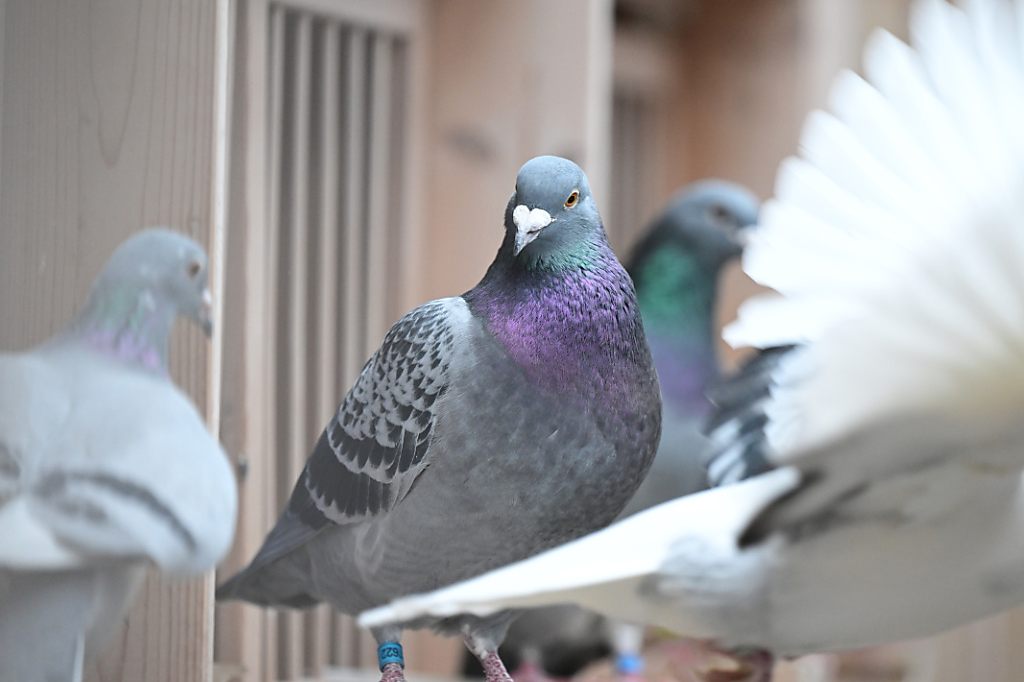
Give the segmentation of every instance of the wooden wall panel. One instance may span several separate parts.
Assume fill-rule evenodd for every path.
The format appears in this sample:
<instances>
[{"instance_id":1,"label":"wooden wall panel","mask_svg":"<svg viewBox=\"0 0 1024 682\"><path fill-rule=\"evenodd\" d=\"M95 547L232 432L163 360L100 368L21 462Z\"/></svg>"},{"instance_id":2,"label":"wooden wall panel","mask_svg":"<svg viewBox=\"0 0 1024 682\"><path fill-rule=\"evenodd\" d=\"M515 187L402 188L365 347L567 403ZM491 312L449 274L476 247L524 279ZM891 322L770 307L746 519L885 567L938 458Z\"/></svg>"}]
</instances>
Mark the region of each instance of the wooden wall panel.
<instances>
[{"instance_id":1,"label":"wooden wall panel","mask_svg":"<svg viewBox=\"0 0 1024 682\"><path fill-rule=\"evenodd\" d=\"M48 336L68 319L85 298L89 284L115 246L129 234L146 225L169 225L209 244L212 217L215 24L216 3L199 0L97 0L89 3L52 0L7 0L4 8L0 137L4 149L0 167L0 348L24 348ZM182 582L149 577L113 650L91 671L93 680L204 680L209 677L212 648L209 578ZM210 343L195 329L183 324L176 331L171 351L173 375L203 409L207 398Z\"/></svg>"},{"instance_id":2,"label":"wooden wall panel","mask_svg":"<svg viewBox=\"0 0 1024 682\"><path fill-rule=\"evenodd\" d=\"M420 300L460 293L475 285L491 261L503 236L503 213L521 164L535 155L545 153L571 157L587 170L599 207L605 209L607 162L610 135L611 55L613 16L611 0L565 0L554 4L545 0L499 0L483 3L472 0L438 0L433 15L430 153L426 162L427 238L424 242L425 284Z\"/></svg>"}]
</instances>

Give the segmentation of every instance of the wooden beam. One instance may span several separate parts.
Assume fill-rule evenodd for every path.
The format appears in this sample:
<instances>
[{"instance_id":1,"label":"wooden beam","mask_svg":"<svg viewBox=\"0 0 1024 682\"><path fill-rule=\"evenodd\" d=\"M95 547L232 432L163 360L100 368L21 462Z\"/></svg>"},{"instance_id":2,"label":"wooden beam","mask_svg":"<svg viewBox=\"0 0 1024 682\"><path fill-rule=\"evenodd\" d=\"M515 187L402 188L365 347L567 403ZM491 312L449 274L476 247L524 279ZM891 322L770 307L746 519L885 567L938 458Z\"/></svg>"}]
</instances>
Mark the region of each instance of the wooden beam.
<instances>
[{"instance_id":1,"label":"wooden beam","mask_svg":"<svg viewBox=\"0 0 1024 682\"><path fill-rule=\"evenodd\" d=\"M276 195L270 191L267 172L270 153L279 153L277 146L269 144L270 116L267 105L272 88L268 44L271 28L268 3L264 0L239 0L236 4L235 56L232 95L232 131L228 237L227 294L232 304L225 309L225 345L232 350L226 354L221 410L222 440L239 471L239 517L234 548L219 570L222 578L231 575L253 558L278 510L266 501L273 498L276 423L267 417L273 411L276 310L268 303L275 300L276 255L276 220L269 220L272 200L276 211ZM217 605L216 649L218 682L269 681L276 670L275 648L266 644L277 636L272 612L236 602Z\"/></svg>"}]
</instances>

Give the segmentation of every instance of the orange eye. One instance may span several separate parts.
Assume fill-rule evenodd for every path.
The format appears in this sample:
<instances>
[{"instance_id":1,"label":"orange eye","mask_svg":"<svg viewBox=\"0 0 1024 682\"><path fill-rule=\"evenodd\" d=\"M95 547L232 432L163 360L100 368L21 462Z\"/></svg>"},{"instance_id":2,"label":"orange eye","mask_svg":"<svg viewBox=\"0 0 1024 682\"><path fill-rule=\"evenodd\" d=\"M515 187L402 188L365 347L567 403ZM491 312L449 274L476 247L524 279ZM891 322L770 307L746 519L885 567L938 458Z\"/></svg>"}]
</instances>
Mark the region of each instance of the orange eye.
<instances>
[{"instance_id":1,"label":"orange eye","mask_svg":"<svg viewBox=\"0 0 1024 682\"><path fill-rule=\"evenodd\" d=\"M564 206L567 208L572 208L578 203L580 194L578 190L573 190L564 202Z\"/></svg>"},{"instance_id":2,"label":"orange eye","mask_svg":"<svg viewBox=\"0 0 1024 682\"><path fill-rule=\"evenodd\" d=\"M200 272L201 268L201 264L197 261L191 261L187 267L187 271L189 278L195 278Z\"/></svg>"}]
</instances>

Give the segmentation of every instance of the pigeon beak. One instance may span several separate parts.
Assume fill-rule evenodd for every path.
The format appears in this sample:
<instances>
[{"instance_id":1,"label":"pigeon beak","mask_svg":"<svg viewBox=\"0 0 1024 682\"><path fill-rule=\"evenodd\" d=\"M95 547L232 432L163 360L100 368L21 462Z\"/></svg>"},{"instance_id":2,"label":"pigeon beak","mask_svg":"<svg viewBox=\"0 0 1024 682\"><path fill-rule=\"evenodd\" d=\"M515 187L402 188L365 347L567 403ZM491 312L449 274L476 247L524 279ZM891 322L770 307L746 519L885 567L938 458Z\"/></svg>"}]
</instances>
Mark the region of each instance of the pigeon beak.
<instances>
[{"instance_id":1,"label":"pigeon beak","mask_svg":"<svg viewBox=\"0 0 1024 682\"><path fill-rule=\"evenodd\" d=\"M514 250L513 255L518 256L526 246L537 238L542 230L554 221L551 215L545 210L538 208L531 209L524 205L517 205L513 211L513 221L516 227Z\"/></svg>"},{"instance_id":2,"label":"pigeon beak","mask_svg":"<svg viewBox=\"0 0 1024 682\"><path fill-rule=\"evenodd\" d=\"M757 222L741 226L735 233L734 238L740 247L744 249L749 246L757 229Z\"/></svg>"},{"instance_id":3,"label":"pigeon beak","mask_svg":"<svg viewBox=\"0 0 1024 682\"><path fill-rule=\"evenodd\" d=\"M204 287L202 292L200 305L194 319L198 323L204 334L208 337L212 337L213 325L212 314L213 302L212 295L208 287Z\"/></svg>"}]
</instances>

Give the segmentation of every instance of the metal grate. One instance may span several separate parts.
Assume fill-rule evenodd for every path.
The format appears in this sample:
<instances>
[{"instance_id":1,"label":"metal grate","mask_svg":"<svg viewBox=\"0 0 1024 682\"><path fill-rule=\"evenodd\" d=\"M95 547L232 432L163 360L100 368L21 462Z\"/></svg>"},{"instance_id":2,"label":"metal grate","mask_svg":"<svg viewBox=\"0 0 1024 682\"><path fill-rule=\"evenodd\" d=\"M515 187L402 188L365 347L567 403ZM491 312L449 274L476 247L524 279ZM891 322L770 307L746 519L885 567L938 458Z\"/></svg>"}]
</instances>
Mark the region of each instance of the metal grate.
<instances>
[{"instance_id":1,"label":"metal grate","mask_svg":"<svg viewBox=\"0 0 1024 682\"><path fill-rule=\"evenodd\" d=\"M612 118L611 189L611 220L607 221L614 231L609 237L617 253L624 257L640 235L657 207L658 166L654 157L657 152L656 103L645 93L616 89L613 99Z\"/></svg>"},{"instance_id":2,"label":"metal grate","mask_svg":"<svg viewBox=\"0 0 1024 682\"><path fill-rule=\"evenodd\" d=\"M401 166L405 160L407 74L409 70L406 38L402 35L287 6L271 4L269 25L267 214L274 259L276 329L269 389L275 397L273 449L276 460L273 506L283 508L314 441L390 323L399 313L398 259L403 197ZM322 607L306 612L282 612L277 618L277 678L287 680L318 673L326 666L371 667L376 663L373 638L357 629L350 619Z\"/></svg>"}]
</instances>

